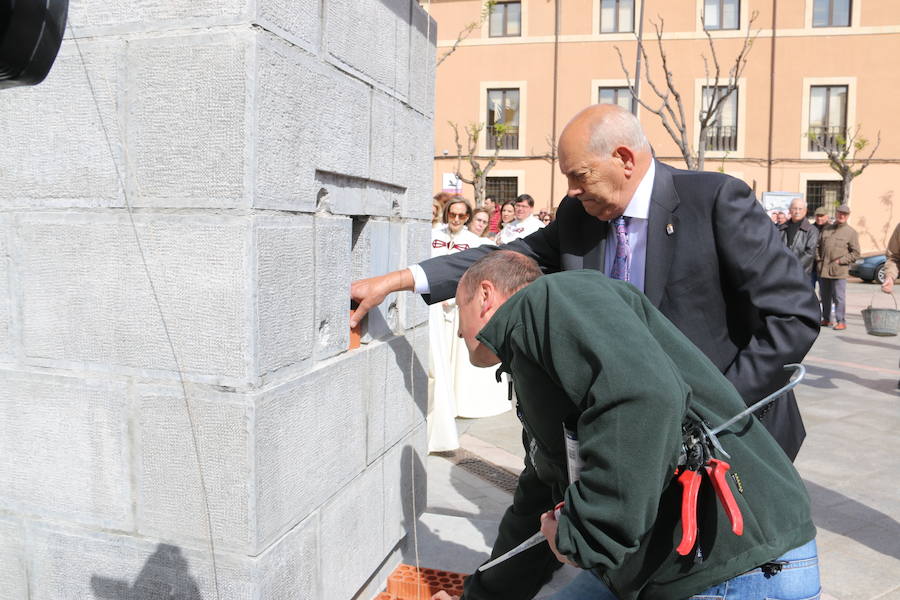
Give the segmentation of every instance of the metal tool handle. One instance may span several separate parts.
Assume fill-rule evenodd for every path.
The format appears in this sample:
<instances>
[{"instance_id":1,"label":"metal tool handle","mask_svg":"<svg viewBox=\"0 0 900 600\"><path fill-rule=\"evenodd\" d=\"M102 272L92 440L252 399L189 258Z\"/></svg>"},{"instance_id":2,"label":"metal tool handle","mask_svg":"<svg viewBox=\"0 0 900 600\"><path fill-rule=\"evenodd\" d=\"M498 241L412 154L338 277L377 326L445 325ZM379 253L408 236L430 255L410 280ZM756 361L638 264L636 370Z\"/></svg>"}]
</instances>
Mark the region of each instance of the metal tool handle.
<instances>
[{"instance_id":1,"label":"metal tool handle","mask_svg":"<svg viewBox=\"0 0 900 600\"><path fill-rule=\"evenodd\" d=\"M541 531L539 531L517 546L498 557L479 567L476 571L482 572L507 560L534 546L546 541ZM564 503L560 502L554 509L554 516L557 521Z\"/></svg>"},{"instance_id":2,"label":"metal tool handle","mask_svg":"<svg viewBox=\"0 0 900 600\"><path fill-rule=\"evenodd\" d=\"M793 368L794 372L786 385L751 406L715 428L711 430L711 434L715 435L744 417L754 412L788 391L792 389L801 382L806 373L805 367L801 364L786 364L783 369L789 369Z\"/></svg>"}]
</instances>

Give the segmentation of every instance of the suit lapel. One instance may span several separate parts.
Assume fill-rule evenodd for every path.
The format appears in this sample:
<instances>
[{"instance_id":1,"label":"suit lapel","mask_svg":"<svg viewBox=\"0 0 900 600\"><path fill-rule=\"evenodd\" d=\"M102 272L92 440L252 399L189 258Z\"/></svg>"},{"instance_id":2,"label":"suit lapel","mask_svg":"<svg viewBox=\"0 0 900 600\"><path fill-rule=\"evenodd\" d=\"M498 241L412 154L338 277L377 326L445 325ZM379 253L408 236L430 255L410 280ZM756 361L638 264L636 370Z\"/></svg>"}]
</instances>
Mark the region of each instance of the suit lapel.
<instances>
[{"instance_id":1,"label":"suit lapel","mask_svg":"<svg viewBox=\"0 0 900 600\"><path fill-rule=\"evenodd\" d=\"M674 252L676 237L679 233L678 220L675 214L679 201L674 185L669 167L656 161L656 166L648 221L644 292L653 305L658 307L663 297Z\"/></svg>"}]
</instances>

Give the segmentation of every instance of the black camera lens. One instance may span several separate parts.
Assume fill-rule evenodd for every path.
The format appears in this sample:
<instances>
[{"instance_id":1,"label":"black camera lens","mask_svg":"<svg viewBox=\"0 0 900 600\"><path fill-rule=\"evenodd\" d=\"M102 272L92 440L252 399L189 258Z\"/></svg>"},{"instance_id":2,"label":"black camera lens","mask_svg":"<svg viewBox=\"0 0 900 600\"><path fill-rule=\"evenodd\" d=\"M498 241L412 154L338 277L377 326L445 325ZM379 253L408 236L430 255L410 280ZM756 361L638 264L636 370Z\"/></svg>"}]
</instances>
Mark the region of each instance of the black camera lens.
<instances>
[{"instance_id":1,"label":"black camera lens","mask_svg":"<svg viewBox=\"0 0 900 600\"><path fill-rule=\"evenodd\" d=\"M24 85L34 85L40 83L48 74L58 53L64 33L69 0L0 0L0 89Z\"/></svg>"}]
</instances>

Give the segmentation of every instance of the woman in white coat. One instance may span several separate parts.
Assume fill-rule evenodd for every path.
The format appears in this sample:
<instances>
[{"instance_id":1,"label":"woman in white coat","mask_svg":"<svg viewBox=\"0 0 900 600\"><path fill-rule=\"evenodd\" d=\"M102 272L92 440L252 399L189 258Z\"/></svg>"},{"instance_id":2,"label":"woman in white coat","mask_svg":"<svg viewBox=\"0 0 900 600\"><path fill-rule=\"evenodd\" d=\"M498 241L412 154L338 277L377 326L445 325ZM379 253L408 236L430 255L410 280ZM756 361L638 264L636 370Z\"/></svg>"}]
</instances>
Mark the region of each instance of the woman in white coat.
<instances>
[{"instance_id":1,"label":"woman in white coat","mask_svg":"<svg viewBox=\"0 0 900 600\"><path fill-rule=\"evenodd\" d=\"M459 446L454 417L478 418L500 414L510 408L506 384L496 382L495 369L484 369L471 366L464 341L457 337L458 311L454 299L431 306L429 322L431 345L431 373L433 380L432 404L428 416L429 452L452 450ZM472 216L472 208L465 199L456 196L444 206L444 226L432 228L432 257L454 253L484 244L494 244L489 238L477 236L465 227Z\"/></svg>"}]
</instances>

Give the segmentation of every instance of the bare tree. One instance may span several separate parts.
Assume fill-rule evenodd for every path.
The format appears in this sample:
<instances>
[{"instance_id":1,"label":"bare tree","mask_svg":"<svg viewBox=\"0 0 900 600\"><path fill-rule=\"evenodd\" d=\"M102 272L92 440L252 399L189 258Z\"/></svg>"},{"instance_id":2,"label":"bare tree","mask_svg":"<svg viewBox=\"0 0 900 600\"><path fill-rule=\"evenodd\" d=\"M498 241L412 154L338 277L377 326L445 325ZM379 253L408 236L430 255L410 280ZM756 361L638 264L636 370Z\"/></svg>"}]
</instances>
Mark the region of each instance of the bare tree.
<instances>
[{"instance_id":1,"label":"bare tree","mask_svg":"<svg viewBox=\"0 0 900 600\"><path fill-rule=\"evenodd\" d=\"M875 153L880 145L880 131L877 132L874 146L865 158L858 159L854 156L869 146L870 140L860 135L861 127L857 126L856 128L843 134L831 135L811 130L807 132L806 136L810 141L812 147L819 151L824 152L831 168L841 176L843 185L841 203L849 205L851 182L857 177L868 167ZM846 133L850 133L849 137Z\"/></svg>"},{"instance_id":2,"label":"bare tree","mask_svg":"<svg viewBox=\"0 0 900 600\"><path fill-rule=\"evenodd\" d=\"M752 26L759 13L753 11L742 46L727 71L727 79L722 78L723 71L713 39L704 26L710 56L702 55L708 93L701 100L701 108L698 115L699 135L696 152L693 148L688 134L690 122L687 118L682 96L675 84L673 74L669 67L667 54L663 44L664 20L658 16L659 22L651 22L655 28L657 48L665 80L664 86L651 79L649 57L643 40L638 40L638 49L643 58L645 80L659 101L652 104L639 97L630 73L625 65L621 50L616 46L621 68L625 75L629 90L633 98L643 107L659 117L662 124L679 149L688 168L692 170L703 170L708 134L711 128L717 126L721 112L727 100L738 88L738 83L747 63L747 57L759 32L751 33Z\"/></svg>"},{"instance_id":3,"label":"bare tree","mask_svg":"<svg viewBox=\"0 0 900 600\"><path fill-rule=\"evenodd\" d=\"M487 163L483 165L479 162L477 155L479 140L485 128L484 124L472 122L464 127L465 141L465 152L461 138L461 133L457 123L448 122L454 132L455 143L457 148L455 176L462 182L473 186L474 199L476 207L482 207L485 194L487 175L495 165L507 131L507 126L499 123L489 127L489 135L493 135L494 147L494 153L489 158ZM472 176L467 178L462 175L462 162L464 158L467 162Z\"/></svg>"}]
</instances>

